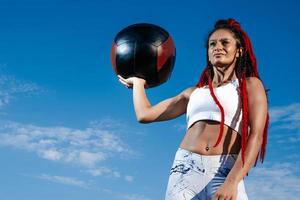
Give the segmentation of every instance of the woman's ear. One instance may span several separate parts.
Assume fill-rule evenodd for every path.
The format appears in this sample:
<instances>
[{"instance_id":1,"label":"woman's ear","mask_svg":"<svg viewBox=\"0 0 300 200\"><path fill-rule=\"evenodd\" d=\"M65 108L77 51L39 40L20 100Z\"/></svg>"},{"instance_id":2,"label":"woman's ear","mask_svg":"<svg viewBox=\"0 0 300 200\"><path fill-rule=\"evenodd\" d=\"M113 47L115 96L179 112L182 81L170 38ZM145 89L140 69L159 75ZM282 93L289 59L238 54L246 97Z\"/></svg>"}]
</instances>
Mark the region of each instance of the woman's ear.
<instances>
[{"instance_id":1,"label":"woman's ear","mask_svg":"<svg viewBox=\"0 0 300 200\"><path fill-rule=\"evenodd\" d=\"M235 57L242 57L243 53L243 49L244 48L240 47L237 49L237 56Z\"/></svg>"}]
</instances>

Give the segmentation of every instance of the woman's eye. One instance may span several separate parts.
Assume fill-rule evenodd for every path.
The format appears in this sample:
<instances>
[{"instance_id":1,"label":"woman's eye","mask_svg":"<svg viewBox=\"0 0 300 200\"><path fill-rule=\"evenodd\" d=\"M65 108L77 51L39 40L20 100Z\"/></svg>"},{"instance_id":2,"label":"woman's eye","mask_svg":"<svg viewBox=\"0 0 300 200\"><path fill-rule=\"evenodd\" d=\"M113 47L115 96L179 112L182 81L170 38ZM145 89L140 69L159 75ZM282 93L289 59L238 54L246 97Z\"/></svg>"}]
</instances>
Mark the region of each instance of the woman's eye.
<instances>
[{"instance_id":1,"label":"woman's eye","mask_svg":"<svg viewBox=\"0 0 300 200\"><path fill-rule=\"evenodd\" d=\"M211 42L210 44L209 42L209 46L214 46L215 44L215 42Z\"/></svg>"},{"instance_id":2,"label":"woman's eye","mask_svg":"<svg viewBox=\"0 0 300 200\"><path fill-rule=\"evenodd\" d=\"M227 41L223 41L222 44L223 45L225 46L226 45L230 42Z\"/></svg>"}]
</instances>

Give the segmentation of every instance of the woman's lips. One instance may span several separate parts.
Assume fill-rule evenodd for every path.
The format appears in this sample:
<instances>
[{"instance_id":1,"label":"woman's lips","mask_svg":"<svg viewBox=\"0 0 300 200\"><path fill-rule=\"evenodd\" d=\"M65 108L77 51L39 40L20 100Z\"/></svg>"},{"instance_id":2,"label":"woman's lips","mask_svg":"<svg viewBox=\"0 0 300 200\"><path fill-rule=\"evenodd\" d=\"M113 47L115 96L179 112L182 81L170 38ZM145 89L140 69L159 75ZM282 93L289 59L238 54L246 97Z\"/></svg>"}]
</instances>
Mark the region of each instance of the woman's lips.
<instances>
[{"instance_id":1,"label":"woman's lips","mask_svg":"<svg viewBox=\"0 0 300 200\"><path fill-rule=\"evenodd\" d=\"M217 54L212 55L214 56L223 56L225 54L219 53Z\"/></svg>"}]
</instances>

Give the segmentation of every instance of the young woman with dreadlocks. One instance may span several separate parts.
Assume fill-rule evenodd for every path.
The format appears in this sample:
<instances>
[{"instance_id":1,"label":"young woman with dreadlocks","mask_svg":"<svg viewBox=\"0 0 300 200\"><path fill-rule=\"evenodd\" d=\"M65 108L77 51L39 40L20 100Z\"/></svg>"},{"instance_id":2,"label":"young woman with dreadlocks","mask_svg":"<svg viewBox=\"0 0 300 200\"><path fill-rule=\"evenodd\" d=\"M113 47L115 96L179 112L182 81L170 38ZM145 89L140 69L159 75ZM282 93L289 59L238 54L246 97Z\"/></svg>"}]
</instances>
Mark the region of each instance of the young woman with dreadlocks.
<instances>
[{"instance_id":1,"label":"young woman with dreadlocks","mask_svg":"<svg viewBox=\"0 0 300 200\"><path fill-rule=\"evenodd\" d=\"M269 118L266 92L258 73L256 61L250 40L237 21L233 19L217 21L213 30L209 33L207 41L207 65L204 69L197 84L184 90L176 96L165 100L153 106L148 101L144 88L146 83L144 79L133 77L125 79L119 76L119 81L129 88L133 88L133 96L134 106L137 118L142 123L147 123L172 119L186 113L187 119L187 128L186 133L176 153L169 177L165 200L204 200L208 199L217 200L243 200L248 199L245 189L243 178L247 175L252 166L256 164L259 154L262 163L264 159L267 141L267 134Z\"/></svg>"}]
</instances>

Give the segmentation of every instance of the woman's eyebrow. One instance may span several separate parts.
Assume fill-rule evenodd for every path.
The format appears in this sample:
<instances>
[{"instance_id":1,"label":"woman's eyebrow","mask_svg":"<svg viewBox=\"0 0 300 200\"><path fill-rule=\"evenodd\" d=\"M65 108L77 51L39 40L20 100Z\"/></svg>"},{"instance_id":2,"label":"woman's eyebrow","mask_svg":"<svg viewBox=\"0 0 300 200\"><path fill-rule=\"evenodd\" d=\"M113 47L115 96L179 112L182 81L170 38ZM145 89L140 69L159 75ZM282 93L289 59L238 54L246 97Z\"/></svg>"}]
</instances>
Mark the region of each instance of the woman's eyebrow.
<instances>
[{"instance_id":1,"label":"woman's eyebrow","mask_svg":"<svg viewBox=\"0 0 300 200\"><path fill-rule=\"evenodd\" d=\"M227 40L227 41L231 40L228 38L222 38L218 39L219 40L223 41ZM216 41L218 40L217 39L210 39L209 41L211 42L212 41Z\"/></svg>"},{"instance_id":2,"label":"woman's eyebrow","mask_svg":"<svg viewBox=\"0 0 300 200\"><path fill-rule=\"evenodd\" d=\"M219 40L226 41L230 41L230 38L222 38Z\"/></svg>"}]
</instances>

